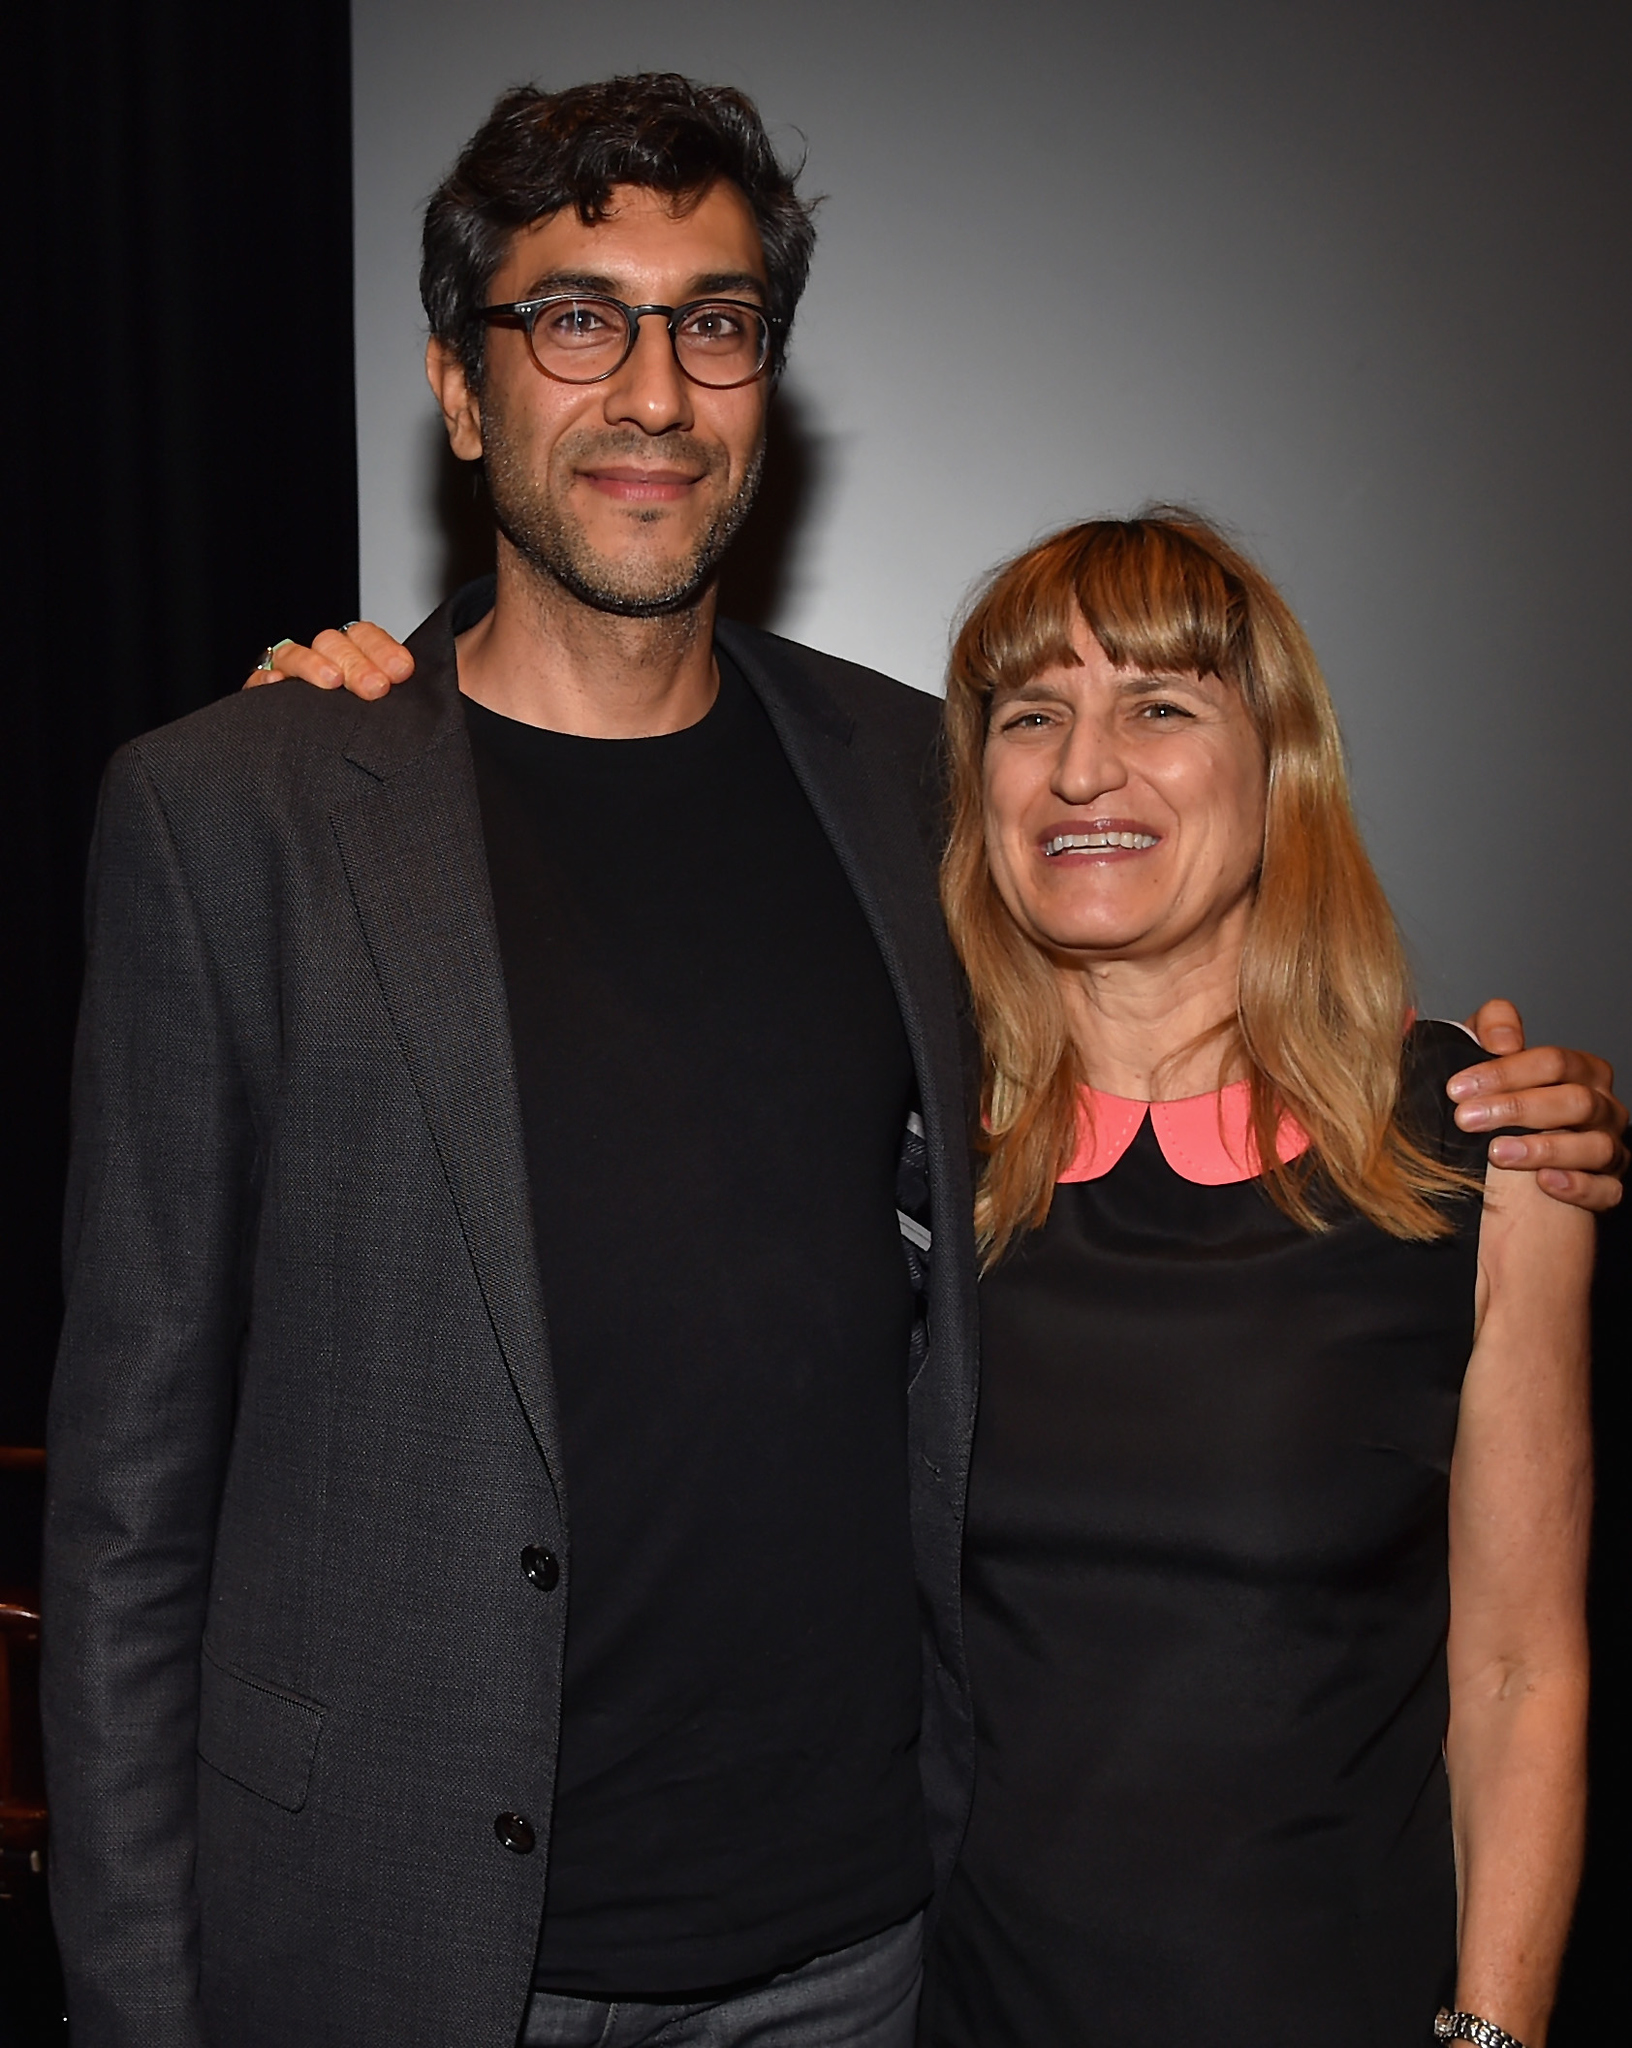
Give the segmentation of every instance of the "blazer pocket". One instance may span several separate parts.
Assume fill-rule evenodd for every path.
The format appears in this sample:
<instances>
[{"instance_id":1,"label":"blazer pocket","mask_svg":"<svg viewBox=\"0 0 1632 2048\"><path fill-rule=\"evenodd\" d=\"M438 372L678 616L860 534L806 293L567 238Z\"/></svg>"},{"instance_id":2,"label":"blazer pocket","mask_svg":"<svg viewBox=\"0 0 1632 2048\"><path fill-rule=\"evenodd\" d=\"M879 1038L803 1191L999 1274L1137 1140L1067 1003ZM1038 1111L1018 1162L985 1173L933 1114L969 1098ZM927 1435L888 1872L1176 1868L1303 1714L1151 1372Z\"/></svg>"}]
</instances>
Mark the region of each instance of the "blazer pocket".
<instances>
[{"instance_id":1,"label":"blazer pocket","mask_svg":"<svg viewBox=\"0 0 1632 2048\"><path fill-rule=\"evenodd\" d=\"M306 1800L313 1761L324 1720L324 1709L317 1703L275 1688L216 1661L206 1649L202 1657L200 1707L197 1753L206 1764L227 1778L288 1812L299 1812Z\"/></svg>"}]
</instances>

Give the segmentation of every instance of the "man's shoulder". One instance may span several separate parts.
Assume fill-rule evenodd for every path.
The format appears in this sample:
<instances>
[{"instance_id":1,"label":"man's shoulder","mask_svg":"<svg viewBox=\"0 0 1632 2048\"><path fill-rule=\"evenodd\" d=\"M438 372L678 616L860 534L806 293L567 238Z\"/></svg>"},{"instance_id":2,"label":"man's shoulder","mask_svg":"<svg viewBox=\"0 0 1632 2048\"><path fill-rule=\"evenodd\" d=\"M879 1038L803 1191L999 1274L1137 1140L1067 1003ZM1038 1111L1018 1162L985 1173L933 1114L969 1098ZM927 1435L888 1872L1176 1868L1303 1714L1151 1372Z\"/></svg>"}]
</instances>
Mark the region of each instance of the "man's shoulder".
<instances>
[{"instance_id":1,"label":"man's shoulder","mask_svg":"<svg viewBox=\"0 0 1632 2048\"><path fill-rule=\"evenodd\" d=\"M123 752L136 756L148 771L166 776L200 771L218 765L262 770L292 747L342 750L356 718L358 703L343 692L322 690L291 680L225 695L172 722L138 735Z\"/></svg>"},{"instance_id":2,"label":"man's shoulder","mask_svg":"<svg viewBox=\"0 0 1632 2048\"><path fill-rule=\"evenodd\" d=\"M932 746L940 730L942 700L863 665L737 621L721 620L718 628L720 640L737 659L747 658L784 678L801 681L828 698L849 720L876 735L886 735L919 751Z\"/></svg>"},{"instance_id":3,"label":"man's shoulder","mask_svg":"<svg viewBox=\"0 0 1632 2048\"><path fill-rule=\"evenodd\" d=\"M722 621L717 631L721 644L768 697L853 744L853 758L865 762L880 786L894 790L917 816L922 840L932 862L939 857L945 829L945 773L941 700L861 665L736 622Z\"/></svg>"},{"instance_id":4,"label":"man's shoulder","mask_svg":"<svg viewBox=\"0 0 1632 2048\"><path fill-rule=\"evenodd\" d=\"M406 719L423 726L429 707L411 702L364 703L342 691L325 691L292 679L226 695L173 722L136 737L114 758L113 775L138 773L170 803L216 799L258 809L329 803L360 780L359 769L351 757L365 721L394 726Z\"/></svg>"}]
</instances>

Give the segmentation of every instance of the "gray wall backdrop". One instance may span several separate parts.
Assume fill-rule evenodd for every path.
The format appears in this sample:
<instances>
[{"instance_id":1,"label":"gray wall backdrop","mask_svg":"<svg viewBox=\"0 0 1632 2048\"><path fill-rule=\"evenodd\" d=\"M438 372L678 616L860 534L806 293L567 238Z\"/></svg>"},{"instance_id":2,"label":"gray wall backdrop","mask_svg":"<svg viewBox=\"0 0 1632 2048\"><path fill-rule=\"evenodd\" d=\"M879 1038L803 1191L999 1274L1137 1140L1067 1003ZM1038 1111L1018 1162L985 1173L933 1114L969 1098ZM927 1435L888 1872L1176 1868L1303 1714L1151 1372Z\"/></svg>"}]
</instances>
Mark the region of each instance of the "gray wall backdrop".
<instances>
[{"instance_id":1,"label":"gray wall backdrop","mask_svg":"<svg viewBox=\"0 0 1632 2048\"><path fill-rule=\"evenodd\" d=\"M1629 512L1628 70L1632 46L1625 6L1477 1L1007 0L1007 4L630 0L565 8L510 0L354 0L358 375L364 612L403 632L439 599L468 556L469 484L446 464L420 367L424 331L415 290L418 208L501 87L660 67L739 84L755 96L785 153L808 149L807 189L825 194L818 254L782 396L760 528L731 597L775 629L935 689L955 608L981 569L1059 522L1160 495L1221 515L1281 581L1309 627L1339 699L1368 837L1415 952L1426 1008L1455 1011L1494 991L1520 999L1534 1031L1602 1048L1632 1070Z\"/></svg>"}]
</instances>

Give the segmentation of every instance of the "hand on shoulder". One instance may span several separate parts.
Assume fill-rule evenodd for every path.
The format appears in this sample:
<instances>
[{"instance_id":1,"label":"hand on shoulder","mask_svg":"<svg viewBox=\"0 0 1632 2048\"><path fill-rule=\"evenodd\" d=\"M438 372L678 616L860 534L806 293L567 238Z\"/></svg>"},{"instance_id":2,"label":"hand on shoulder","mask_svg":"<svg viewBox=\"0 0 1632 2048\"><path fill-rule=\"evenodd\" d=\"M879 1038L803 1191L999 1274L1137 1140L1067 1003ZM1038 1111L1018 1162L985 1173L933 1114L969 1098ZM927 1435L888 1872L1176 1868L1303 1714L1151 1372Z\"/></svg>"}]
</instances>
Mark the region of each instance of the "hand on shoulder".
<instances>
[{"instance_id":1,"label":"hand on shoulder","mask_svg":"<svg viewBox=\"0 0 1632 2048\"><path fill-rule=\"evenodd\" d=\"M405 647L382 628L364 619L345 627L320 631L310 647L286 638L268 649L271 666L259 665L246 680L245 689L294 677L328 690L343 688L368 701L387 695L393 685L406 681L414 672L414 660Z\"/></svg>"},{"instance_id":2,"label":"hand on shoulder","mask_svg":"<svg viewBox=\"0 0 1632 2048\"><path fill-rule=\"evenodd\" d=\"M1614 1070L1608 1062L1589 1052L1551 1046L1525 1048L1523 1024L1516 1007L1504 999L1492 999L1481 1006L1466 1026L1492 1057L1452 1075L1446 1089L1456 1103L1456 1123L1468 1132L1521 1125L1530 1135L1497 1137L1490 1146L1490 1164L1508 1171L1533 1174L1541 1190L1558 1201L1590 1211L1605 1211L1619 1203L1630 1156L1625 1141L1629 1112L1614 1094Z\"/></svg>"}]
</instances>

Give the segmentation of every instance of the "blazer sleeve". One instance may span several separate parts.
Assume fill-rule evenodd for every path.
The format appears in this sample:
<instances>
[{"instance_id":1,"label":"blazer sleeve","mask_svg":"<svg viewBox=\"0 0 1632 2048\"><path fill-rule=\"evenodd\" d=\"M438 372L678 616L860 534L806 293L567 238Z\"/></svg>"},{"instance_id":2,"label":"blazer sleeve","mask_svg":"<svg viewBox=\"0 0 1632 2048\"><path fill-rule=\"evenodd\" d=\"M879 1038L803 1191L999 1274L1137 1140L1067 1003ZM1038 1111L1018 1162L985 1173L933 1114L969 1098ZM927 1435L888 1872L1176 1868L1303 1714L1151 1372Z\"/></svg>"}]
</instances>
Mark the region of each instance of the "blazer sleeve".
<instances>
[{"instance_id":1,"label":"blazer sleeve","mask_svg":"<svg viewBox=\"0 0 1632 2048\"><path fill-rule=\"evenodd\" d=\"M158 796L136 749L116 756L104 784L89 878L87 976L76 1051L65 1250L67 1307L49 1421L43 1681L53 1901L75 2040L101 2048L201 2048L196 1895L196 1743L201 1640L247 1298L245 1264L255 1153L253 1129L216 971Z\"/></svg>"}]
</instances>

